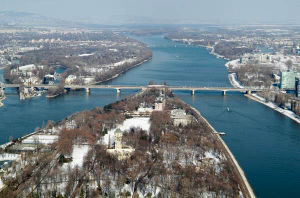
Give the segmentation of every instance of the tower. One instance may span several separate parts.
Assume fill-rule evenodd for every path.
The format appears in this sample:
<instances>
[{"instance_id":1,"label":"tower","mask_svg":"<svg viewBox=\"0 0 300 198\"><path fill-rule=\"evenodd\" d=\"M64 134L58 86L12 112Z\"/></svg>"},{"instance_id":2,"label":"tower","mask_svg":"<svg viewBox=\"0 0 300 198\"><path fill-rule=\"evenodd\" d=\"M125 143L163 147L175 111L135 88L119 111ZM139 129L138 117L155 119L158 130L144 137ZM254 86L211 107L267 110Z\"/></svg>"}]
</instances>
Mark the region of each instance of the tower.
<instances>
[{"instance_id":1,"label":"tower","mask_svg":"<svg viewBox=\"0 0 300 198\"><path fill-rule=\"evenodd\" d=\"M115 149L117 150L121 150L122 148L122 138L123 134L121 130L119 128L115 130L117 131L114 132L115 136Z\"/></svg>"}]
</instances>

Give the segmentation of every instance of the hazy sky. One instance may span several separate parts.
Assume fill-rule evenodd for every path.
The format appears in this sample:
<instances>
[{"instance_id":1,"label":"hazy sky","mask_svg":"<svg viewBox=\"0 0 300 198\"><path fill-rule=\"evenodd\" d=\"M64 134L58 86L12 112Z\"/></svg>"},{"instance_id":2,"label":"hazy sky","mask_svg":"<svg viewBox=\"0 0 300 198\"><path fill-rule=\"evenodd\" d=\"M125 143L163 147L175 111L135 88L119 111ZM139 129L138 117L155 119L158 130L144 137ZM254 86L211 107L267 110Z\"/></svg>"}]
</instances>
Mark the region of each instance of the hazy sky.
<instances>
[{"instance_id":1,"label":"hazy sky","mask_svg":"<svg viewBox=\"0 0 300 198\"><path fill-rule=\"evenodd\" d=\"M98 21L102 23L118 22L122 23L131 20L142 22L144 20L152 19L152 22L169 23L207 23L230 24L236 24L271 23L295 23L300 24L300 0L0 0L0 11L6 10L32 12L48 16L70 20L91 20Z\"/></svg>"}]
</instances>

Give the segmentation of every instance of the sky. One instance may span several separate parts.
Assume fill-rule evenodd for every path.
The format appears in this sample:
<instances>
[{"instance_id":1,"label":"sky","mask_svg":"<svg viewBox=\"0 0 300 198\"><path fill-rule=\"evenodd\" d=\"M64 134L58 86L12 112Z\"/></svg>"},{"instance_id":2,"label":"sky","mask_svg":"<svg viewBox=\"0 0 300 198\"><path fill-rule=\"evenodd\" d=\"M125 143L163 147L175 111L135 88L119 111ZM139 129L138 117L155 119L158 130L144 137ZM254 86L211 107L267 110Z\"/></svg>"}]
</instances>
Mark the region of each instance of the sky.
<instances>
[{"instance_id":1,"label":"sky","mask_svg":"<svg viewBox=\"0 0 300 198\"><path fill-rule=\"evenodd\" d=\"M199 24L203 23L222 24L300 24L300 0L0 0L0 11L16 11L29 12L62 19L76 21L96 22L105 24L114 23L167 23L171 24L182 23L194 23Z\"/></svg>"}]
</instances>

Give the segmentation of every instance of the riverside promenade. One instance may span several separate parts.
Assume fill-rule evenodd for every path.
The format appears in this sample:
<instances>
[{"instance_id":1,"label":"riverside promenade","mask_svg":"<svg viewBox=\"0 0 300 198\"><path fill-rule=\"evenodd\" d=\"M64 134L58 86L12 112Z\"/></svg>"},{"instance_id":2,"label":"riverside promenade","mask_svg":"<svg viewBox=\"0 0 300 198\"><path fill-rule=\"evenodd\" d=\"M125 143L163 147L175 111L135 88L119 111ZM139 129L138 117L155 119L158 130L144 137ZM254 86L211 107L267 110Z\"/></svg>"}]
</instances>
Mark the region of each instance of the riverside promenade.
<instances>
[{"instance_id":1,"label":"riverside promenade","mask_svg":"<svg viewBox=\"0 0 300 198\"><path fill-rule=\"evenodd\" d=\"M219 134L209 122L202 116L198 110L193 107L189 105L192 110L200 117L204 120L206 124L210 127L213 133L217 138L222 146L225 152L226 157L231 161L233 165L236 172L238 173L239 179L242 183L240 185L241 190L245 196L245 198L256 198L255 194L246 177L244 172L237 161L232 153L224 141Z\"/></svg>"}]
</instances>

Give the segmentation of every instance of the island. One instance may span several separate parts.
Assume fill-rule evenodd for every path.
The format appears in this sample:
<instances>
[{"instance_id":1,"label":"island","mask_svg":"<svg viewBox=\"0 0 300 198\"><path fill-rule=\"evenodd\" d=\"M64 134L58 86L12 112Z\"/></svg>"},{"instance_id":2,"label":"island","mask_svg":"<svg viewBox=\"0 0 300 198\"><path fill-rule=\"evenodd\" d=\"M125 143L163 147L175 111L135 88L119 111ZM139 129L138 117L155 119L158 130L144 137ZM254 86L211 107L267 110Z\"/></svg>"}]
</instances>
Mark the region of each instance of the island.
<instances>
[{"instance_id":1,"label":"island","mask_svg":"<svg viewBox=\"0 0 300 198\"><path fill-rule=\"evenodd\" d=\"M0 34L1 42L0 53L0 67L5 66L4 77L7 82L14 84L20 84L24 86L19 90L21 99L32 98L30 97L40 96L43 92L32 85L38 84L57 85L57 87L52 89L47 96L54 97L63 94L65 91L60 89L59 83L70 85L86 85L95 84L110 80L117 77L121 74L132 68L142 64L152 58L152 53L145 44L114 31L78 30L68 29L58 30L33 29L29 31L23 31L17 30L13 32L3 30Z\"/></svg>"},{"instance_id":2,"label":"island","mask_svg":"<svg viewBox=\"0 0 300 198\"><path fill-rule=\"evenodd\" d=\"M9 156L15 160L11 163L5 165L1 178L1 197L121 197L236 197L251 198L255 196L241 168L219 134L198 111L181 100L164 85L150 85L140 92L108 105L87 111L76 113L56 123L50 120L45 127L21 138L17 138L2 146L2 157Z\"/></svg>"}]
</instances>

